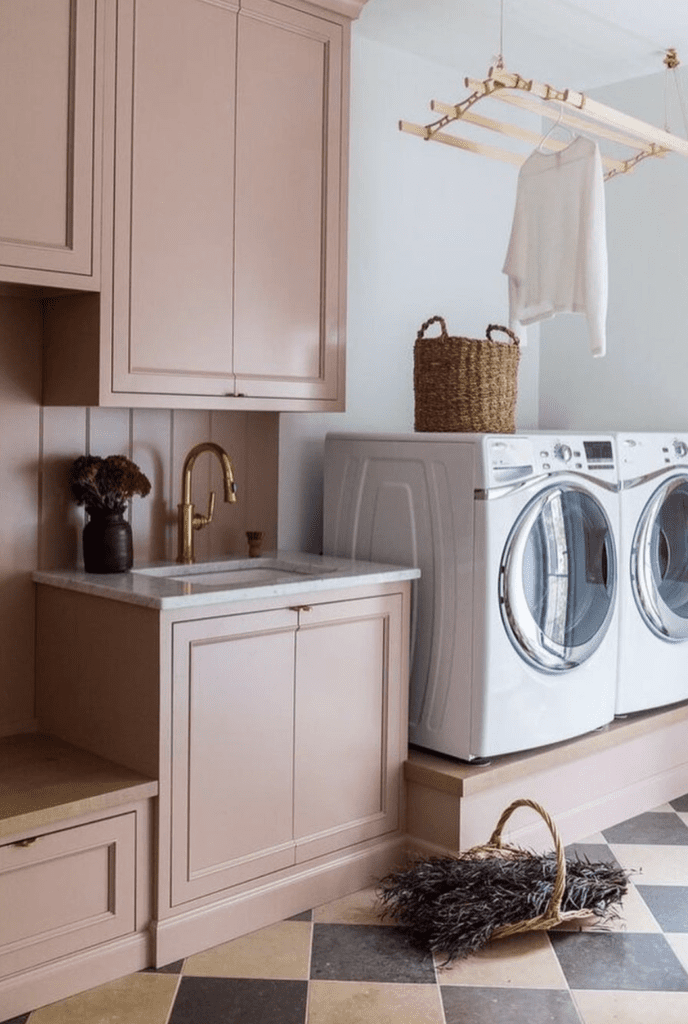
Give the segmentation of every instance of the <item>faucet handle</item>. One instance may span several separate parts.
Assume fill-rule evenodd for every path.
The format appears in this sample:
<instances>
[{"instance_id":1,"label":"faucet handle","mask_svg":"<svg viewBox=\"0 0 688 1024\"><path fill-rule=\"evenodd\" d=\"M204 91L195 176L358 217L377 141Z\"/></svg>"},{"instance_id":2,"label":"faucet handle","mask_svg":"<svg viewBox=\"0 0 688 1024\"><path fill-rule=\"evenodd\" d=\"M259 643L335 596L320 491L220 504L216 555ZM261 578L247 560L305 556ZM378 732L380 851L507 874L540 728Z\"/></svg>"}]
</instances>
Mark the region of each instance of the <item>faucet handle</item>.
<instances>
[{"instance_id":1,"label":"faucet handle","mask_svg":"<svg viewBox=\"0 0 688 1024\"><path fill-rule=\"evenodd\" d=\"M209 495L208 504L208 510L206 515L195 513L193 517L193 528L198 530L208 525L212 521L215 504L215 492L211 491Z\"/></svg>"}]
</instances>

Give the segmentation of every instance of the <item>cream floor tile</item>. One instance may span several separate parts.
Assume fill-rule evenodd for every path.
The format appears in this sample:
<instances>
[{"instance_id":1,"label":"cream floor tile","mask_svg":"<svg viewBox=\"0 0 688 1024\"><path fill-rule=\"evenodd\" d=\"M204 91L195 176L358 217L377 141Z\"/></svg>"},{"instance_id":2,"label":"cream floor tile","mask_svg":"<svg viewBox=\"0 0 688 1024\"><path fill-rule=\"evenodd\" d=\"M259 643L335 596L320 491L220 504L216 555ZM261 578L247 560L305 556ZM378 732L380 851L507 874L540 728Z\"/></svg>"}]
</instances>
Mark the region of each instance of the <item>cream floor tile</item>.
<instances>
[{"instance_id":1,"label":"cream floor tile","mask_svg":"<svg viewBox=\"0 0 688 1024\"><path fill-rule=\"evenodd\" d=\"M316 908L313 913L314 922L327 923L387 925L395 924L388 918L383 919L380 915L381 905L377 897L375 888L371 887Z\"/></svg>"},{"instance_id":2,"label":"cream floor tile","mask_svg":"<svg viewBox=\"0 0 688 1024\"><path fill-rule=\"evenodd\" d=\"M439 989L436 985L412 984L380 984L326 981L312 981L310 985L307 1024L443 1024L444 1018Z\"/></svg>"},{"instance_id":3,"label":"cream floor tile","mask_svg":"<svg viewBox=\"0 0 688 1024\"><path fill-rule=\"evenodd\" d=\"M533 932L494 941L477 954L443 968L438 957L438 978L440 985L558 989L566 987L566 982L558 960L546 934L542 932Z\"/></svg>"},{"instance_id":4,"label":"cream floor tile","mask_svg":"<svg viewBox=\"0 0 688 1024\"><path fill-rule=\"evenodd\" d=\"M633 872L630 880L637 885L679 885L688 886L688 846L637 845L629 844L614 844L609 847L621 866Z\"/></svg>"},{"instance_id":5,"label":"cream floor tile","mask_svg":"<svg viewBox=\"0 0 688 1024\"><path fill-rule=\"evenodd\" d=\"M665 938L671 946L674 952L684 968L688 973L688 934L682 933L665 933Z\"/></svg>"},{"instance_id":6,"label":"cream floor tile","mask_svg":"<svg viewBox=\"0 0 688 1024\"><path fill-rule=\"evenodd\" d=\"M583 1024L685 1024L688 1019L688 992L599 991L577 990L572 994L582 1020Z\"/></svg>"},{"instance_id":7,"label":"cream floor tile","mask_svg":"<svg viewBox=\"0 0 688 1024\"><path fill-rule=\"evenodd\" d=\"M184 975L219 977L295 980L307 980L309 973L311 929L310 922L284 921L186 958L183 970Z\"/></svg>"},{"instance_id":8,"label":"cream floor tile","mask_svg":"<svg viewBox=\"0 0 688 1024\"><path fill-rule=\"evenodd\" d=\"M34 1011L30 1016L30 1024L144 1024L167 1024L180 979L177 975L146 973L137 973L86 991L69 998Z\"/></svg>"},{"instance_id":9,"label":"cream floor tile","mask_svg":"<svg viewBox=\"0 0 688 1024\"><path fill-rule=\"evenodd\" d=\"M668 802L651 809L653 812L657 812L676 813Z\"/></svg>"},{"instance_id":10,"label":"cream floor tile","mask_svg":"<svg viewBox=\"0 0 688 1024\"><path fill-rule=\"evenodd\" d=\"M612 918L607 923L601 923L590 917L589 922L570 921L558 926L557 930L575 931L582 930L598 930L616 932L641 933L660 932L661 928L633 885L631 884L621 906L618 909L618 917Z\"/></svg>"}]
</instances>

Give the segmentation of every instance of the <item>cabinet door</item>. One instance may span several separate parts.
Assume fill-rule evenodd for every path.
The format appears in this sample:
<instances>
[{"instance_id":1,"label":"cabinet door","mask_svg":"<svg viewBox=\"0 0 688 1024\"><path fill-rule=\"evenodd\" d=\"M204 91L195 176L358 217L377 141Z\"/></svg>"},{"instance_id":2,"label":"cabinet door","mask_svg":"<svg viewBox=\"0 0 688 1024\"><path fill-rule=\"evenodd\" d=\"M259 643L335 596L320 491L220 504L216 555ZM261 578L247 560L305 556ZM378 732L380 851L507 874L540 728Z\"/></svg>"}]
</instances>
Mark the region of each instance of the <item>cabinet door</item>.
<instances>
[{"instance_id":1,"label":"cabinet door","mask_svg":"<svg viewBox=\"0 0 688 1024\"><path fill-rule=\"evenodd\" d=\"M343 324L340 320L340 255L342 204L342 68L343 26L267 0L243 0L239 20L237 96L234 365L238 392L250 396L331 400L343 399Z\"/></svg>"},{"instance_id":2,"label":"cabinet door","mask_svg":"<svg viewBox=\"0 0 688 1024\"><path fill-rule=\"evenodd\" d=\"M37 284L65 283L60 273L89 278L93 276L94 158L94 126L96 79L96 0L2 0L0 14L0 279Z\"/></svg>"},{"instance_id":3,"label":"cabinet door","mask_svg":"<svg viewBox=\"0 0 688 1024\"><path fill-rule=\"evenodd\" d=\"M286 609L174 624L173 632L172 844L172 905L210 894L294 863L292 806L294 649L297 612Z\"/></svg>"},{"instance_id":4,"label":"cabinet door","mask_svg":"<svg viewBox=\"0 0 688 1024\"><path fill-rule=\"evenodd\" d=\"M237 0L121 0L118 6L113 293L113 391L177 395L225 395L233 393L232 331L235 76Z\"/></svg>"},{"instance_id":5,"label":"cabinet door","mask_svg":"<svg viewBox=\"0 0 688 1024\"><path fill-rule=\"evenodd\" d=\"M301 612L297 643L295 754L295 832L299 862L399 828L400 775L406 748L405 690L403 686L401 595L317 605Z\"/></svg>"}]
</instances>

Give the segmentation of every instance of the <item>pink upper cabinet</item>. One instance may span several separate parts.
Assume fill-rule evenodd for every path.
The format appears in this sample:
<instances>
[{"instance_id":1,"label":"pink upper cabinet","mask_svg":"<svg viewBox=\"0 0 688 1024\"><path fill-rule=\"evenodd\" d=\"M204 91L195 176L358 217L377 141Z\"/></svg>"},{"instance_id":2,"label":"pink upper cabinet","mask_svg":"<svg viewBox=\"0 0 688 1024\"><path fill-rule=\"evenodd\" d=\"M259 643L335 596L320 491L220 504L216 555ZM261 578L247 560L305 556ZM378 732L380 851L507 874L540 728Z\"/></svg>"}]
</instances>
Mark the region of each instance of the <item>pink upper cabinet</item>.
<instances>
[{"instance_id":1,"label":"pink upper cabinet","mask_svg":"<svg viewBox=\"0 0 688 1024\"><path fill-rule=\"evenodd\" d=\"M46 314L46 404L68 404L246 409L339 410L344 408L346 167L348 115L349 20L361 4L338 0L316 5L256 0L121 0L107 11L105 81L102 290L99 298L70 296L52 300Z\"/></svg>"},{"instance_id":2,"label":"pink upper cabinet","mask_svg":"<svg viewBox=\"0 0 688 1024\"><path fill-rule=\"evenodd\" d=\"M135 392L227 395L233 391L232 354L235 76L238 1L232 0L127 0L119 5L115 149L115 210L112 276L113 354L112 391L121 393Z\"/></svg>"},{"instance_id":3,"label":"pink upper cabinet","mask_svg":"<svg viewBox=\"0 0 688 1024\"><path fill-rule=\"evenodd\" d=\"M96 167L98 163L94 124L98 117L100 62L100 26L96 24L96 0L4 0L0 7L0 236L0 280L39 285L63 285L74 288L97 288L99 248L94 242L98 228Z\"/></svg>"},{"instance_id":4,"label":"pink upper cabinet","mask_svg":"<svg viewBox=\"0 0 688 1024\"><path fill-rule=\"evenodd\" d=\"M251 0L242 6L239 30L237 133L237 174L234 365L238 392L288 398L309 398L336 401L339 391L339 358L343 327L339 320L340 243L342 194L341 100L342 26L265 0Z\"/></svg>"}]
</instances>

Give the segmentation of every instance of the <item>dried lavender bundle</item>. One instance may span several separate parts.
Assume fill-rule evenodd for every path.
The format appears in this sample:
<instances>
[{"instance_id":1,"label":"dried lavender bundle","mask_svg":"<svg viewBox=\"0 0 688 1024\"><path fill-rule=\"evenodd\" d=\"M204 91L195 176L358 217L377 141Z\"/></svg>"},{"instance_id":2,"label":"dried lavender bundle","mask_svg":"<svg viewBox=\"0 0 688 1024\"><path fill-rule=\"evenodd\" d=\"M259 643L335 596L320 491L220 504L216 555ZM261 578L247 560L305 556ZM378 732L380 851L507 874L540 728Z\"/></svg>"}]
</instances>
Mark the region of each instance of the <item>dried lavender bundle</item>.
<instances>
[{"instance_id":1,"label":"dried lavender bundle","mask_svg":"<svg viewBox=\"0 0 688 1024\"><path fill-rule=\"evenodd\" d=\"M408 869L390 873L377 885L384 915L405 928L413 942L424 950L444 955L447 962L475 953L486 945L496 930L505 925L523 922L543 914L549 906L556 874L556 859L553 853L541 856L525 852L516 858L490 857L478 860L438 857L418 860ZM566 861L566 882L561 912L585 911L603 921L613 917L628 887L628 874L616 865L576 858Z\"/></svg>"}]
</instances>

